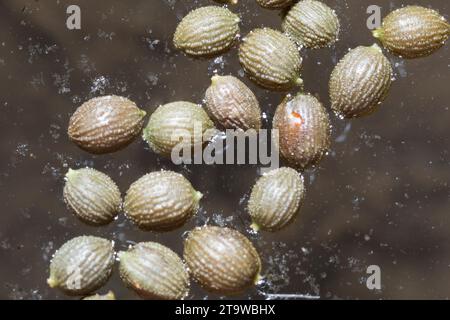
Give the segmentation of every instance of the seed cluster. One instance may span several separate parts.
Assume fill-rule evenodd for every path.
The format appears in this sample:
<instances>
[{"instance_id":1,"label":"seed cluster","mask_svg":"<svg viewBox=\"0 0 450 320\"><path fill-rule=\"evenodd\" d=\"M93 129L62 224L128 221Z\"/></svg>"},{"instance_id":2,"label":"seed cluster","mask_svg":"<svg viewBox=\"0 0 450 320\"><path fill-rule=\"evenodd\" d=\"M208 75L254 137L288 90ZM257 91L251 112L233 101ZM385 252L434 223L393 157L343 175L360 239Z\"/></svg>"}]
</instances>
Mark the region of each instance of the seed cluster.
<instances>
[{"instance_id":1,"label":"seed cluster","mask_svg":"<svg viewBox=\"0 0 450 320\"><path fill-rule=\"evenodd\" d=\"M255 95L245 83L231 75L215 75L205 94L204 106L184 101L168 103L159 107L152 113L145 130L143 126L146 113L125 97L107 96L94 98L81 105L71 117L68 128L69 139L82 149L93 154L103 154L117 151L127 146L140 134L156 154L168 157L179 142L174 136L180 137L185 147L202 148L207 130L221 129L261 129L261 107ZM125 284L143 298L182 299L188 297L190 276L207 291L227 295L238 294L258 282L262 268L259 254L248 238L234 229L203 225L192 230L184 241L183 260L169 248L154 242L141 242L118 254L120 276ZM330 149L330 121L327 111L317 97L301 90L293 95L287 95L276 109L272 125L277 149L288 166L271 171L260 178L252 188L247 208L255 230L277 231L286 227L296 218L305 198L305 188L301 171L317 165ZM65 202L81 221L96 226L111 223L121 211L141 229L162 232L182 227L198 210L202 196L182 174L169 171L150 172L129 186L122 205L121 191L109 176L92 168L69 169L63 193ZM268 28L256 28L243 38L239 46L239 60L248 78L263 88L275 91L288 91L303 83L300 77L302 59L298 45L311 49L329 46L339 39L340 22L335 12L322 2L313 0L256 0L263 8L287 10L280 31ZM329 83L330 107L339 117L354 118L373 113L387 96L391 86L393 72L391 64L378 45L356 47L348 52L334 68ZM91 236L80 236L68 241L55 253L50 265L49 285L71 295L87 296L85 300L115 300L114 293L91 295L107 281L112 272L115 258L114 243L108 240ZM385 19L382 26L373 33L390 52L406 58L416 58L430 55L444 45L450 33L450 25L436 11L418 6L408 6L391 12ZM226 7L208 6L194 10L182 19L174 33L173 43L176 48L191 56L211 57L230 49L238 40L240 18ZM221 3L236 4L236 0L216 0ZM195 129L196 123L201 125L200 133Z\"/></svg>"}]
</instances>

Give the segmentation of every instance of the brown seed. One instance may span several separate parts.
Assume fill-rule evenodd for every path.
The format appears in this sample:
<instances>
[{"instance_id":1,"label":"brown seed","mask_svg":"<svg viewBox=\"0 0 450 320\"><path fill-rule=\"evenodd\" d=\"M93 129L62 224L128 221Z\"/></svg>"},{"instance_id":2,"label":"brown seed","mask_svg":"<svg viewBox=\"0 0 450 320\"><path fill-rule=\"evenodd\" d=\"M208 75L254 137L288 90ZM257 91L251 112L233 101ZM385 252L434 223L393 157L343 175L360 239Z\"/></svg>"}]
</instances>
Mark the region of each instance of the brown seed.
<instances>
[{"instance_id":1,"label":"brown seed","mask_svg":"<svg viewBox=\"0 0 450 320\"><path fill-rule=\"evenodd\" d=\"M204 145L204 136L210 130L214 128L214 125L203 108L200 106L189 102L179 101L160 106L151 116L147 126L144 130L143 137L153 151L164 156L170 156L173 149L177 146L183 146L192 147Z\"/></svg>"},{"instance_id":2,"label":"brown seed","mask_svg":"<svg viewBox=\"0 0 450 320\"><path fill-rule=\"evenodd\" d=\"M175 32L173 41L176 48L183 51L188 54L195 56L209 56L221 53L229 49L233 44L237 38L239 33L239 26L240 18L235 14L226 8L215 6L206 6L191 11L179 24Z\"/></svg>"},{"instance_id":3,"label":"brown seed","mask_svg":"<svg viewBox=\"0 0 450 320\"><path fill-rule=\"evenodd\" d=\"M416 58L428 56L436 51L444 45L450 34L450 24L437 11L427 8L419 6L406 6L390 13L383 21L382 27L374 31L373 35L380 40L385 47L395 54L405 58Z\"/></svg>"},{"instance_id":4,"label":"brown seed","mask_svg":"<svg viewBox=\"0 0 450 320\"><path fill-rule=\"evenodd\" d=\"M302 0L295 4L288 12L283 21L282 27L283 31L299 44L309 48L320 48L328 46L337 41L340 25L337 15L330 7L320 1L310 0Z\"/></svg>"},{"instance_id":5,"label":"brown seed","mask_svg":"<svg viewBox=\"0 0 450 320\"><path fill-rule=\"evenodd\" d=\"M240 293L257 282L259 278L259 273L261 269L261 264L259 256L256 250L252 244L244 235L233 229L210 226L199 227L190 232L184 244L184 258L188 266L190 272L194 279L205 289L212 292L229 295Z\"/></svg>"},{"instance_id":6,"label":"brown seed","mask_svg":"<svg viewBox=\"0 0 450 320\"><path fill-rule=\"evenodd\" d=\"M331 105L332 109L339 115L348 118L359 117L373 113L387 96L391 85L393 73L391 65L389 61L383 54L380 48L376 45L370 47L360 46L350 51L336 66L331 75L329 86Z\"/></svg>"},{"instance_id":7,"label":"brown seed","mask_svg":"<svg viewBox=\"0 0 450 320\"><path fill-rule=\"evenodd\" d=\"M302 59L296 45L285 35L278 31L268 28L252 30L244 39L239 50L239 58L240 62L248 76L259 85L267 89L285 91L302 84L300 76L300 71L302 64Z\"/></svg>"},{"instance_id":8,"label":"brown seed","mask_svg":"<svg viewBox=\"0 0 450 320\"><path fill-rule=\"evenodd\" d=\"M75 170L70 169L66 175L66 182L63 193L65 202L73 211L77 217L86 223L94 225L104 225L110 223L117 215L121 207L122 200L120 192L116 184L105 174L94 169L87 168Z\"/></svg>"},{"instance_id":9,"label":"brown seed","mask_svg":"<svg viewBox=\"0 0 450 320\"><path fill-rule=\"evenodd\" d=\"M279 139L278 147L283 158L287 161L289 165L297 169L304 169L312 165L316 165L328 151L330 146L330 123L328 115L322 104L313 95L300 93L293 97L287 96L277 108L273 121L273 128L278 129Z\"/></svg>"},{"instance_id":10,"label":"brown seed","mask_svg":"<svg viewBox=\"0 0 450 320\"><path fill-rule=\"evenodd\" d=\"M146 113L137 107L135 103L126 98L117 96L104 96L91 99L78 108L72 116L70 120L68 131L69 138L82 149L91 153L98 154L110 153L121 149L130 144L133 140L141 132Z\"/></svg>"},{"instance_id":11,"label":"brown seed","mask_svg":"<svg viewBox=\"0 0 450 320\"><path fill-rule=\"evenodd\" d=\"M105 239L91 236L82 236L71 239L67 242L56 251L50 265L50 275L47 282L51 288L58 288L70 295L86 295L100 288L108 279L112 273L114 258L113 242Z\"/></svg>"},{"instance_id":12,"label":"brown seed","mask_svg":"<svg viewBox=\"0 0 450 320\"><path fill-rule=\"evenodd\" d=\"M211 118L223 129L241 129L245 131L249 129L253 129L257 130L261 128L261 112L258 101L252 91L242 82L238 79L232 76L216 76L212 77L212 85L207 89L205 97L207 111Z\"/></svg>"},{"instance_id":13,"label":"brown seed","mask_svg":"<svg viewBox=\"0 0 450 320\"><path fill-rule=\"evenodd\" d=\"M125 284L134 290L141 296L148 299L164 299L169 300L182 299L187 296L189 289L189 279L188 274L181 259L175 252L164 246L154 242L143 242L135 245L127 251L119 252L120 266L120 275Z\"/></svg>"},{"instance_id":14,"label":"brown seed","mask_svg":"<svg viewBox=\"0 0 450 320\"><path fill-rule=\"evenodd\" d=\"M169 171L159 171L147 174L132 184L126 194L124 204L124 210L126 215L140 228L146 230L163 231L172 230L182 225L197 212L202 194L194 189L191 184L183 175Z\"/></svg>"},{"instance_id":15,"label":"brown seed","mask_svg":"<svg viewBox=\"0 0 450 320\"><path fill-rule=\"evenodd\" d=\"M294 2L294 0L256 0L258 4L265 8L270 9L280 9L285 8L293 4Z\"/></svg>"},{"instance_id":16,"label":"brown seed","mask_svg":"<svg viewBox=\"0 0 450 320\"><path fill-rule=\"evenodd\" d=\"M248 205L248 210L252 218L253 222L252 226L256 231L260 229L271 231L276 231L283 228L293 221L298 212L304 197L305 190L302 176L296 170L289 168L280 168L271 171L260 178L254 186L252 190Z\"/></svg>"}]
</instances>

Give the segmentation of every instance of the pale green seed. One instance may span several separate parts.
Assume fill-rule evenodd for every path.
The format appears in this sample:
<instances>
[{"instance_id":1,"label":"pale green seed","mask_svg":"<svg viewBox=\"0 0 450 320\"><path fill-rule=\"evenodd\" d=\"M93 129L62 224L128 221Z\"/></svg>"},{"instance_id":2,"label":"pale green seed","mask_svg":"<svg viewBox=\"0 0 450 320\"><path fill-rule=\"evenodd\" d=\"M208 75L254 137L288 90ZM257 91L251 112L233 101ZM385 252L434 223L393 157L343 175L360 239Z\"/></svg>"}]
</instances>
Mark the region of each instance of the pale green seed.
<instances>
[{"instance_id":1,"label":"pale green seed","mask_svg":"<svg viewBox=\"0 0 450 320\"><path fill-rule=\"evenodd\" d=\"M431 9L419 6L406 6L390 13L383 21L382 27L374 31L373 35L380 40L384 47L399 56L406 58L418 58L428 56L435 52L444 45L450 34L450 25L443 16L436 11Z\"/></svg>"},{"instance_id":2,"label":"pale green seed","mask_svg":"<svg viewBox=\"0 0 450 320\"><path fill-rule=\"evenodd\" d=\"M390 62L383 54L380 48L376 45L369 47L361 46L354 49L347 53L340 61L334 69L331 75L329 86L331 104L331 108L339 115L348 118L359 117L373 113L385 99L388 94L392 82L393 72Z\"/></svg>"},{"instance_id":3,"label":"pale green seed","mask_svg":"<svg viewBox=\"0 0 450 320\"><path fill-rule=\"evenodd\" d=\"M188 274L181 259L175 252L164 246L154 242L143 242L135 245L127 251L119 252L120 266L119 265L120 276L126 285L135 291L143 298L172 300L185 298L189 291L189 279Z\"/></svg>"},{"instance_id":4,"label":"pale green seed","mask_svg":"<svg viewBox=\"0 0 450 320\"><path fill-rule=\"evenodd\" d=\"M262 87L273 90L288 90L303 83L300 76L300 71L302 64L302 59L296 45L285 35L278 31L268 28L252 30L244 39L239 50L239 60L245 71L250 78Z\"/></svg>"},{"instance_id":5,"label":"pale green seed","mask_svg":"<svg viewBox=\"0 0 450 320\"><path fill-rule=\"evenodd\" d=\"M65 201L70 209L74 212L77 217L87 224L96 225L104 225L109 223L114 220L121 208L122 201L120 192L117 186L111 178L105 174L92 168L83 168L76 170L70 169L66 175L66 181L63 193Z\"/></svg>"},{"instance_id":6,"label":"pale green seed","mask_svg":"<svg viewBox=\"0 0 450 320\"><path fill-rule=\"evenodd\" d=\"M258 253L252 244L244 235L233 229L210 226L199 227L190 232L184 244L184 258L191 274L196 281L206 290L213 292L227 295L231 295L239 293L256 284L259 279L259 275L261 268L261 262Z\"/></svg>"},{"instance_id":7,"label":"pale green seed","mask_svg":"<svg viewBox=\"0 0 450 320\"><path fill-rule=\"evenodd\" d=\"M90 236L82 236L71 239L67 242L56 251L50 265L50 275L47 281L48 285L53 288L58 288L70 295L86 295L100 288L108 279L112 272L114 261L114 257L113 242L102 238Z\"/></svg>"},{"instance_id":8,"label":"pale green seed","mask_svg":"<svg viewBox=\"0 0 450 320\"><path fill-rule=\"evenodd\" d=\"M239 26L240 18L235 14L226 8L215 6L202 7L192 11L186 16L182 20L179 24L175 32L173 41L176 48L190 55L197 56L206 56L215 55L223 52L230 48L236 40L239 33Z\"/></svg>"},{"instance_id":9,"label":"pale green seed","mask_svg":"<svg viewBox=\"0 0 450 320\"><path fill-rule=\"evenodd\" d=\"M200 106L189 102L179 101L160 106L151 116L147 126L144 130L143 138L149 145L154 152L164 156L170 156L173 150L176 146L189 147L201 146L205 143L204 136L207 132L213 129L214 125L203 108Z\"/></svg>"},{"instance_id":10,"label":"pale green seed","mask_svg":"<svg viewBox=\"0 0 450 320\"><path fill-rule=\"evenodd\" d=\"M297 214L304 198L305 190L302 176L296 170L289 168L280 168L271 171L260 178L253 187L248 204L248 209L253 221L252 227L256 230L261 229L271 231L276 231L282 229L293 221Z\"/></svg>"},{"instance_id":11,"label":"pale green seed","mask_svg":"<svg viewBox=\"0 0 450 320\"><path fill-rule=\"evenodd\" d=\"M199 202L203 195L194 189L191 183L181 174L170 171L159 171L147 174L132 184L127 192L124 202L124 209L126 216L132 220L140 228L146 230L163 231L172 230L182 225L190 218L197 213L199 206Z\"/></svg>"},{"instance_id":12,"label":"pale green seed","mask_svg":"<svg viewBox=\"0 0 450 320\"><path fill-rule=\"evenodd\" d=\"M302 0L293 6L289 11L283 20L282 27L283 31L299 44L309 48L320 48L328 46L337 41L339 33L340 25L337 15L330 7L320 1L310 0Z\"/></svg>"}]
</instances>

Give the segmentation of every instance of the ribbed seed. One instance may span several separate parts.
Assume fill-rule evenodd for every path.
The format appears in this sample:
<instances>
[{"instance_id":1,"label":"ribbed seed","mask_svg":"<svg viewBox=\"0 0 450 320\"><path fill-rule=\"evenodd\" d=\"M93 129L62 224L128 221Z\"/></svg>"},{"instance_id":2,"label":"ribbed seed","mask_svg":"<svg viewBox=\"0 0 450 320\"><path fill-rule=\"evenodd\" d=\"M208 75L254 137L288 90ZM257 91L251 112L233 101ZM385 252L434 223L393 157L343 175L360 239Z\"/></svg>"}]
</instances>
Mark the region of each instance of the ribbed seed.
<instances>
[{"instance_id":1,"label":"ribbed seed","mask_svg":"<svg viewBox=\"0 0 450 320\"><path fill-rule=\"evenodd\" d=\"M280 9L285 8L293 4L294 2L294 0L256 0L258 4L265 8L270 9Z\"/></svg>"},{"instance_id":2,"label":"ribbed seed","mask_svg":"<svg viewBox=\"0 0 450 320\"><path fill-rule=\"evenodd\" d=\"M289 168L280 168L269 172L259 179L254 186L252 190L248 205L248 209L253 221L252 227L256 230L261 229L271 231L279 230L291 223L297 214L302 203L305 191L303 179L299 173L293 169Z\"/></svg>"},{"instance_id":3,"label":"ribbed seed","mask_svg":"<svg viewBox=\"0 0 450 320\"><path fill-rule=\"evenodd\" d=\"M143 138L149 145L153 151L164 156L170 156L172 151L175 146L181 145L194 147L194 145L203 145L203 135L209 130L214 128L213 122L209 119L208 115L201 106L189 102L179 101L160 106L151 116L147 126L144 130Z\"/></svg>"},{"instance_id":4,"label":"ribbed seed","mask_svg":"<svg viewBox=\"0 0 450 320\"><path fill-rule=\"evenodd\" d=\"M84 222L93 225L102 225L110 223L117 215L121 207L121 195L117 186L112 179L103 173L91 168L85 168L76 170L69 169L66 175L66 182L63 193L65 201L69 207L74 212L76 216Z\"/></svg>"},{"instance_id":5,"label":"ribbed seed","mask_svg":"<svg viewBox=\"0 0 450 320\"><path fill-rule=\"evenodd\" d=\"M350 51L336 66L331 75L329 86L331 105L332 109L341 116L348 118L364 116L375 111L388 94L391 84L393 75L393 71L390 62L383 54L380 48L376 45L369 47L360 46Z\"/></svg>"},{"instance_id":6,"label":"ribbed seed","mask_svg":"<svg viewBox=\"0 0 450 320\"><path fill-rule=\"evenodd\" d=\"M181 259L175 252L164 246L154 242L143 242L135 245L127 251L118 253L120 261L120 276L127 286L133 289L141 296L145 298L156 299L182 299L187 296L189 289L189 279L188 274Z\"/></svg>"},{"instance_id":7,"label":"ribbed seed","mask_svg":"<svg viewBox=\"0 0 450 320\"><path fill-rule=\"evenodd\" d=\"M195 56L208 56L218 54L223 52L230 48L236 40L239 33L239 17L226 8L215 6L207 6L192 11L186 16L182 20L179 24L175 32L173 41L176 48L181 50L188 54Z\"/></svg>"},{"instance_id":8,"label":"ribbed seed","mask_svg":"<svg viewBox=\"0 0 450 320\"><path fill-rule=\"evenodd\" d=\"M98 154L113 152L121 149L130 144L133 140L141 132L146 113L137 107L135 103L126 98L117 96L104 96L91 99L86 102L75 111L70 120L68 131L69 138L82 149L91 153Z\"/></svg>"},{"instance_id":9,"label":"ribbed seed","mask_svg":"<svg viewBox=\"0 0 450 320\"><path fill-rule=\"evenodd\" d=\"M251 79L264 88L275 90L288 90L302 83L300 76L300 71L302 63L302 59L296 46L287 36L278 31L268 28L256 29L250 32L245 38L239 49L239 60L245 71Z\"/></svg>"},{"instance_id":10,"label":"ribbed seed","mask_svg":"<svg viewBox=\"0 0 450 320\"><path fill-rule=\"evenodd\" d=\"M282 24L283 31L299 44L309 48L320 48L328 46L337 41L340 25L337 15L332 9L322 2L313 0L302 0L293 6L286 15Z\"/></svg>"},{"instance_id":11,"label":"ribbed seed","mask_svg":"<svg viewBox=\"0 0 450 320\"><path fill-rule=\"evenodd\" d=\"M395 54L405 58L416 58L428 56L436 51L444 45L450 34L450 25L443 16L440 15L437 11L419 6L406 6L390 13L383 21L382 27L373 32L374 36L379 39L386 48Z\"/></svg>"},{"instance_id":12,"label":"ribbed seed","mask_svg":"<svg viewBox=\"0 0 450 320\"><path fill-rule=\"evenodd\" d=\"M164 231L174 229L182 225L197 212L202 194L194 189L191 184L183 175L169 171L150 172L132 184L127 192L124 202L124 210L126 215L140 228L146 230Z\"/></svg>"},{"instance_id":13,"label":"ribbed seed","mask_svg":"<svg viewBox=\"0 0 450 320\"><path fill-rule=\"evenodd\" d=\"M261 112L258 101L252 91L240 80L232 76L212 76L212 85L207 89L205 97L207 111L211 118L223 129L241 129L245 131L249 129L253 129L257 130L261 128Z\"/></svg>"},{"instance_id":14,"label":"ribbed seed","mask_svg":"<svg viewBox=\"0 0 450 320\"><path fill-rule=\"evenodd\" d=\"M194 279L205 289L212 292L229 295L239 293L251 286L255 284L258 279L261 268L261 264L259 256L252 244L244 235L232 229L209 226L203 226L205 227L197 228L190 232L184 244L184 258L188 266L190 272Z\"/></svg>"},{"instance_id":15,"label":"ribbed seed","mask_svg":"<svg viewBox=\"0 0 450 320\"><path fill-rule=\"evenodd\" d=\"M286 97L278 107L275 114L273 122L273 128L278 129L279 139L278 147L283 158L287 161L289 165L297 169L304 169L312 165L316 165L328 151L330 146L330 123L328 115L324 107L314 96L307 94L298 94L293 97Z\"/></svg>"},{"instance_id":16,"label":"ribbed seed","mask_svg":"<svg viewBox=\"0 0 450 320\"><path fill-rule=\"evenodd\" d=\"M80 236L72 239L65 243L55 254L50 265L50 275L47 281L50 287L54 288L58 288L68 294L75 295L86 295L100 288L107 280L111 274L114 261L114 257L113 242L105 239L91 236Z\"/></svg>"},{"instance_id":17,"label":"ribbed seed","mask_svg":"<svg viewBox=\"0 0 450 320\"><path fill-rule=\"evenodd\" d=\"M111 291L109 291L109 292L103 295L99 294L92 295L84 298L81 300L116 300L115 294Z\"/></svg>"}]
</instances>

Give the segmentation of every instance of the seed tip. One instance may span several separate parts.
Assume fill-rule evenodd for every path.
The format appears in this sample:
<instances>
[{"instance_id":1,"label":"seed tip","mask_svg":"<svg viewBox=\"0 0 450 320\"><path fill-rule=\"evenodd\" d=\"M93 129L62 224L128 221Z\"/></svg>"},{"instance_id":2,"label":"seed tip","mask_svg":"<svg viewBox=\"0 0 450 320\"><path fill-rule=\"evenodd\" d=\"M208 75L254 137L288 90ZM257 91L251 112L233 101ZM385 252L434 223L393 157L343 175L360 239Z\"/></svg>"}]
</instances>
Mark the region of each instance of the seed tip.
<instances>
[{"instance_id":1,"label":"seed tip","mask_svg":"<svg viewBox=\"0 0 450 320\"><path fill-rule=\"evenodd\" d=\"M201 192L197 191L196 191L194 195L194 199L197 203L198 202L203 198L203 194Z\"/></svg>"},{"instance_id":2,"label":"seed tip","mask_svg":"<svg viewBox=\"0 0 450 320\"><path fill-rule=\"evenodd\" d=\"M215 75L211 78L211 81L212 85L218 84L216 83L219 81L220 77L219 75Z\"/></svg>"},{"instance_id":3,"label":"seed tip","mask_svg":"<svg viewBox=\"0 0 450 320\"><path fill-rule=\"evenodd\" d=\"M76 170L69 168L68 172L67 172L65 177L67 178L65 179L69 179L71 178L75 175L76 171Z\"/></svg>"},{"instance_id":4,"label":"seed tip","mask_svg":"<svg viewBox=\"0 0 450 320\"><path fill-rule=\"evenodd\" d=\"M377 44L376 43L372 45L371 48L376 50L381 53L382 53L382 51L381 47Z\"/></svg>"},{"instance_id":5,"label":"seed tip","mask_svg":"<svg viewBox=\"0 0 450 320\"><path fill-rule=\"evenodd\" d=\"M51 277L47 279L47 284L48 284L50 288L55 288L58 284L58 282L53 278Z\"/></svg>"},{"instance_id":6,"label":"seed tip","mask_svg":"<svg viewBox=\"0 0 450 320\"><path fill-rule=\"evenodd\" d=\"M149 134L148 130L149 130L147 126L142 132L142 138L145 142L149 143L150 139L149 141Z\"/></svg>"},{"instance_id":7,"label":"seed tip","mask_svg":"<svg viewBox=\"0 0 450 320\"><path fill-rule=\"evenodd\" d=\"M255 278L254 280L254 284L257 285L261 283L264 279L264 277L259 273L258 273Z\"/></svg>"},{"instance_id":8,"label":"seed tip","mask_svg":"<svg viewBox=\"0 0 450 320\"><path fill-rule=\"evenodd\" d=\"M118 253L117 251L117 256L119 259L123 257L124 254L126 254L126 251L119 251ZM130 249L134 246L131 245L127 248Z\"/></svg>"},{"instance_id":9,"label":"seed tip","mask_svg":"<svg viewBox=\"0 0 450 320\"><path fill-rule=\"evenodd\" d=\"M251 229L255 232L259 232L261 228L260 227L257 223L253 222L250 226Z\"/></svg>"},{"instance_id":10,"label":"seed tip","mask_svg":"<svg viewBox=\"0 0 450 320\"><path fill-rule=\"evenodd\" d=\"M374 37L380 40L382 40L384 35L384 30L382 28L378 28L374 30L373 29L372 33Z\"/></svg>"}]
</instances>

